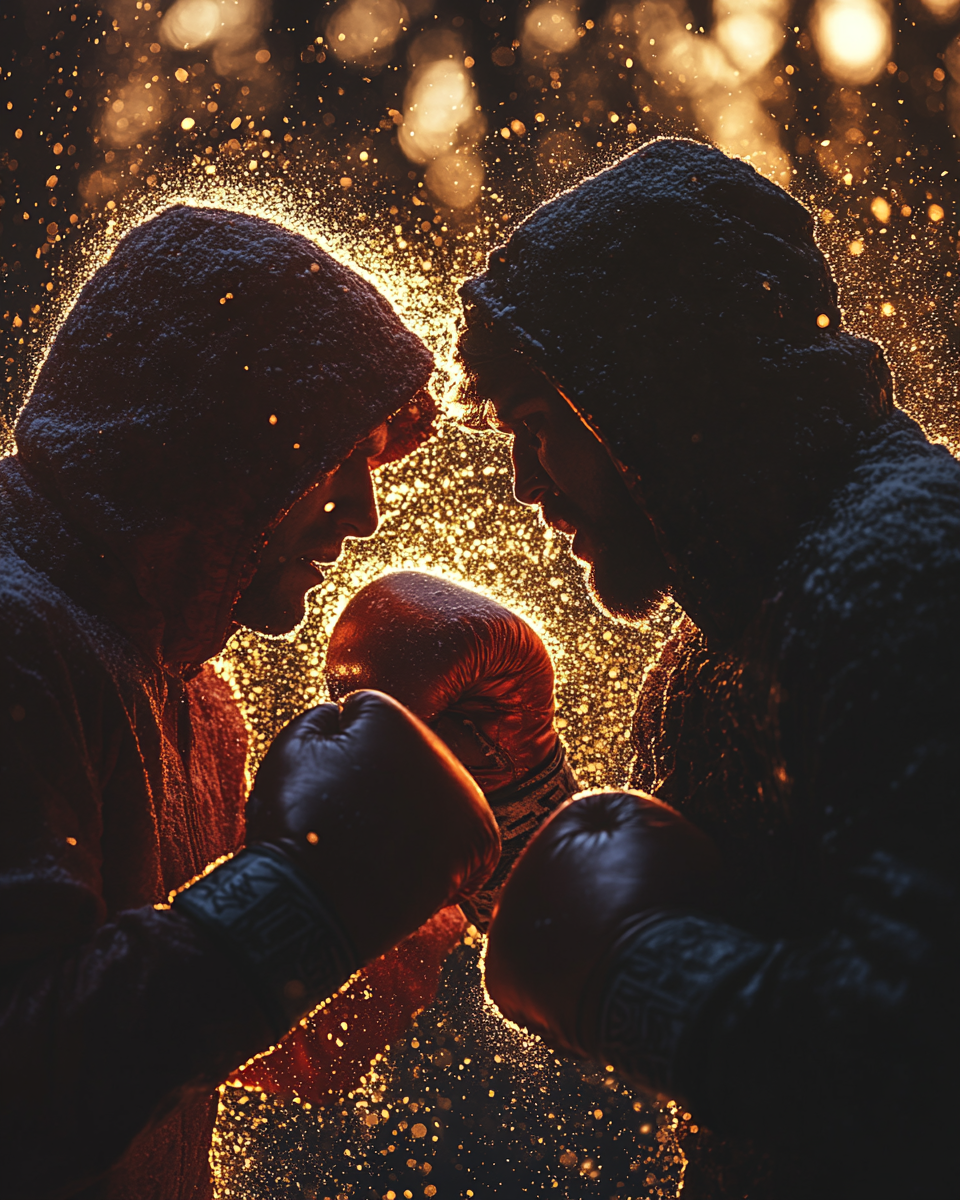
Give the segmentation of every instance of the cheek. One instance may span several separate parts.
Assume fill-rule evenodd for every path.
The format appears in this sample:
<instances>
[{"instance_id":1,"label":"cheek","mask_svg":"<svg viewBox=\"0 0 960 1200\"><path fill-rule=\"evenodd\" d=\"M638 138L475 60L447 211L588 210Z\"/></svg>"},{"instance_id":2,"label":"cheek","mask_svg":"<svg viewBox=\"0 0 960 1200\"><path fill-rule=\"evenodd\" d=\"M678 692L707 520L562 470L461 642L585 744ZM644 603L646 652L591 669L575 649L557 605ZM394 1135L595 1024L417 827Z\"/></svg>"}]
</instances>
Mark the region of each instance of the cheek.
<instances>
[{"instance_id":1,"label":"cheek","mask_svg":"<svg viewBox=\"0 0 960 1200\"><path fill-rule=\"evenodd\" d=\"M610 468L609 461L600 462L593 446L586 444L582 438L569 437L565 439L546 440L541 455L544 470L549 474L560 490L589 515L603 515L609 505L609 485L604 467ZM615 478L613 483L620 484Z\"/></svg>"}]
</instances>

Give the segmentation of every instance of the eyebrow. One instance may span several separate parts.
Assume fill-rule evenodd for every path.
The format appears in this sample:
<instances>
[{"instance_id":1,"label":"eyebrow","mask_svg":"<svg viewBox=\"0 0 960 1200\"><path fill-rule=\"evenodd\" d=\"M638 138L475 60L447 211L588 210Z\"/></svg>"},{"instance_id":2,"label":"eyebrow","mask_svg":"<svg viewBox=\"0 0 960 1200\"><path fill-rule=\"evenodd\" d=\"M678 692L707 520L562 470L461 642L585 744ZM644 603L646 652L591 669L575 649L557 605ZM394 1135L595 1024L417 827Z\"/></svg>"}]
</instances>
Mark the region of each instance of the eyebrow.
<instances>
[{"instance_id":1,"label":"eyebrow","mask_svg":"<svg viewBox=\"0 0 960 1200\"><path fill-rule=\"evenodd\" d=\"M375 429L355 447L354 453L369 450L375 453L382 449L386 444L389 439L389 429L385 423Z\"/></svg>"},{"instance_id":2,"label":"eyebrow","mask_svg":"<svg viewBox=\"0 0 960 1200\"><path fill-rule=\"evenodd\" d=\"M495 401L490 401L498 421L508 421L511 414L528 401L542 398L541 390L532 384L518 388L518 392L511 396L499 406Z\"/></svg>"}]
</instances>

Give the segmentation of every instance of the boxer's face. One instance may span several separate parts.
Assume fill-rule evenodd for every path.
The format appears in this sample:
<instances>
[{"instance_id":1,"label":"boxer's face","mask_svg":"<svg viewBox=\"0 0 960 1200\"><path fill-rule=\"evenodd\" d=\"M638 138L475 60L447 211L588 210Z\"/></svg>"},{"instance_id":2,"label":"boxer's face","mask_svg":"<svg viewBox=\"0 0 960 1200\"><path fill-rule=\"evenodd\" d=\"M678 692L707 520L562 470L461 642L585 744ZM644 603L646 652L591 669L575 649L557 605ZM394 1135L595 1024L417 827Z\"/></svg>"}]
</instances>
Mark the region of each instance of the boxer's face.
<instances>
[{"instance_id":1,"label":"boxer's face","mask_svg":"<svg viewBox=\"0 0 960 1200\"><path fill-rule=\"evenodd\" d=\"M516 356L507 355L482 366L478 378L478 394L493 405L499 427L513 438L514 491L518 502L539 508L545 523L572 537L571 552L587 566L589 586L600 605L614 616L639 620L668 589L668 570L645 513L634 501L607 451L563 396L541 375Z\"/></svg>"},{"instance_id":2,"label":"boxer's face","mask_svg":"<svg viewBox=\"0 0 960 1200\"><path fill-rule=\"evenodd\" d=\"M234 612L234 619L244 626L272 635L291 631L303 619L305 594L324 579L319 564L332 563L339 557L345 538L367 538L375 532L380 521L371 467L385 447L388 433L386 422L373 431L331 476L296 502L284 518L272 531L255 576L242 594Z\"/></svg>"}]
</instances>

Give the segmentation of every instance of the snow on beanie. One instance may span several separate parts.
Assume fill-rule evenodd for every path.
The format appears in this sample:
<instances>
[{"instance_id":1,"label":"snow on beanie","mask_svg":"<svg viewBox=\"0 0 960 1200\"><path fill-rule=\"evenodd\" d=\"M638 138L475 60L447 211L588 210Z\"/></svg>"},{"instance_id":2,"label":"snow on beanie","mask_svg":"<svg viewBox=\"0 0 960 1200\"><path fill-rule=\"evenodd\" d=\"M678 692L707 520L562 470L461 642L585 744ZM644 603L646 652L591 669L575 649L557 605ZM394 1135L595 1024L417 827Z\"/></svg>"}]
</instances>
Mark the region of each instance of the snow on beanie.
<instances>
[{"instance_id":1,"label":"snow on beanie","mask_svg":"<svg viewBox=\"0 0 960 1200\"><path fill-rule=\"evenodd\" d=\"M676 573L681 595L737 590L736 575L765 570L782 549L783 536L813 504L827 461L847 454L856 436L891 412L892 382L878 346L842 332L836 285L813 237L812 217L805 208L747 164L703 143L659 138L534 211L489 258L485 272L461 288L468 327L462 341L496 342L519 351L561 389L619 459L640 476L646 507Z\"/></svg>"}]
</instances>

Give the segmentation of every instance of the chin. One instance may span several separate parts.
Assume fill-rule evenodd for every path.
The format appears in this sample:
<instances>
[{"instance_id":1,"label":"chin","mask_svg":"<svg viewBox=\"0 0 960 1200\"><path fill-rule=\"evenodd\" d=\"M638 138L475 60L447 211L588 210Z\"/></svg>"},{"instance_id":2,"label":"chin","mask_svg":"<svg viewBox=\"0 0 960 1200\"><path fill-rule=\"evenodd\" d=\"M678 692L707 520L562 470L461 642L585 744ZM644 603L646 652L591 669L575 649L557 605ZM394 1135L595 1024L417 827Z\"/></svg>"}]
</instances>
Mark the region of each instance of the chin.
<instances>
[{"instance_id":1,"label":"chin","mask_svg":"<svg viewBox=\"0 0 960 1200\"><path fill-rule=\"evenodd\" d=\"M237 619L244 627L269 636L280 636L294 631L304 620L306 613L305 597L302 596L295 600L291 598L288 603L269 606L257 607L258 611L242 611L237 613Z\"/></svg>"},{"instance_id":2,"label":"chin","mask_svg":"<svg viewBox=\"0 0 960 1200\"><path fill-rule=\"evenodd\" d=\"M662 602L666 593L659 581L635 569L624 569L622 564L615 568L599 559L597 563L584 563L587 586L596 605L607 615L626 624L638 624L644 619Z\"/></svg>"}]
</instances>

